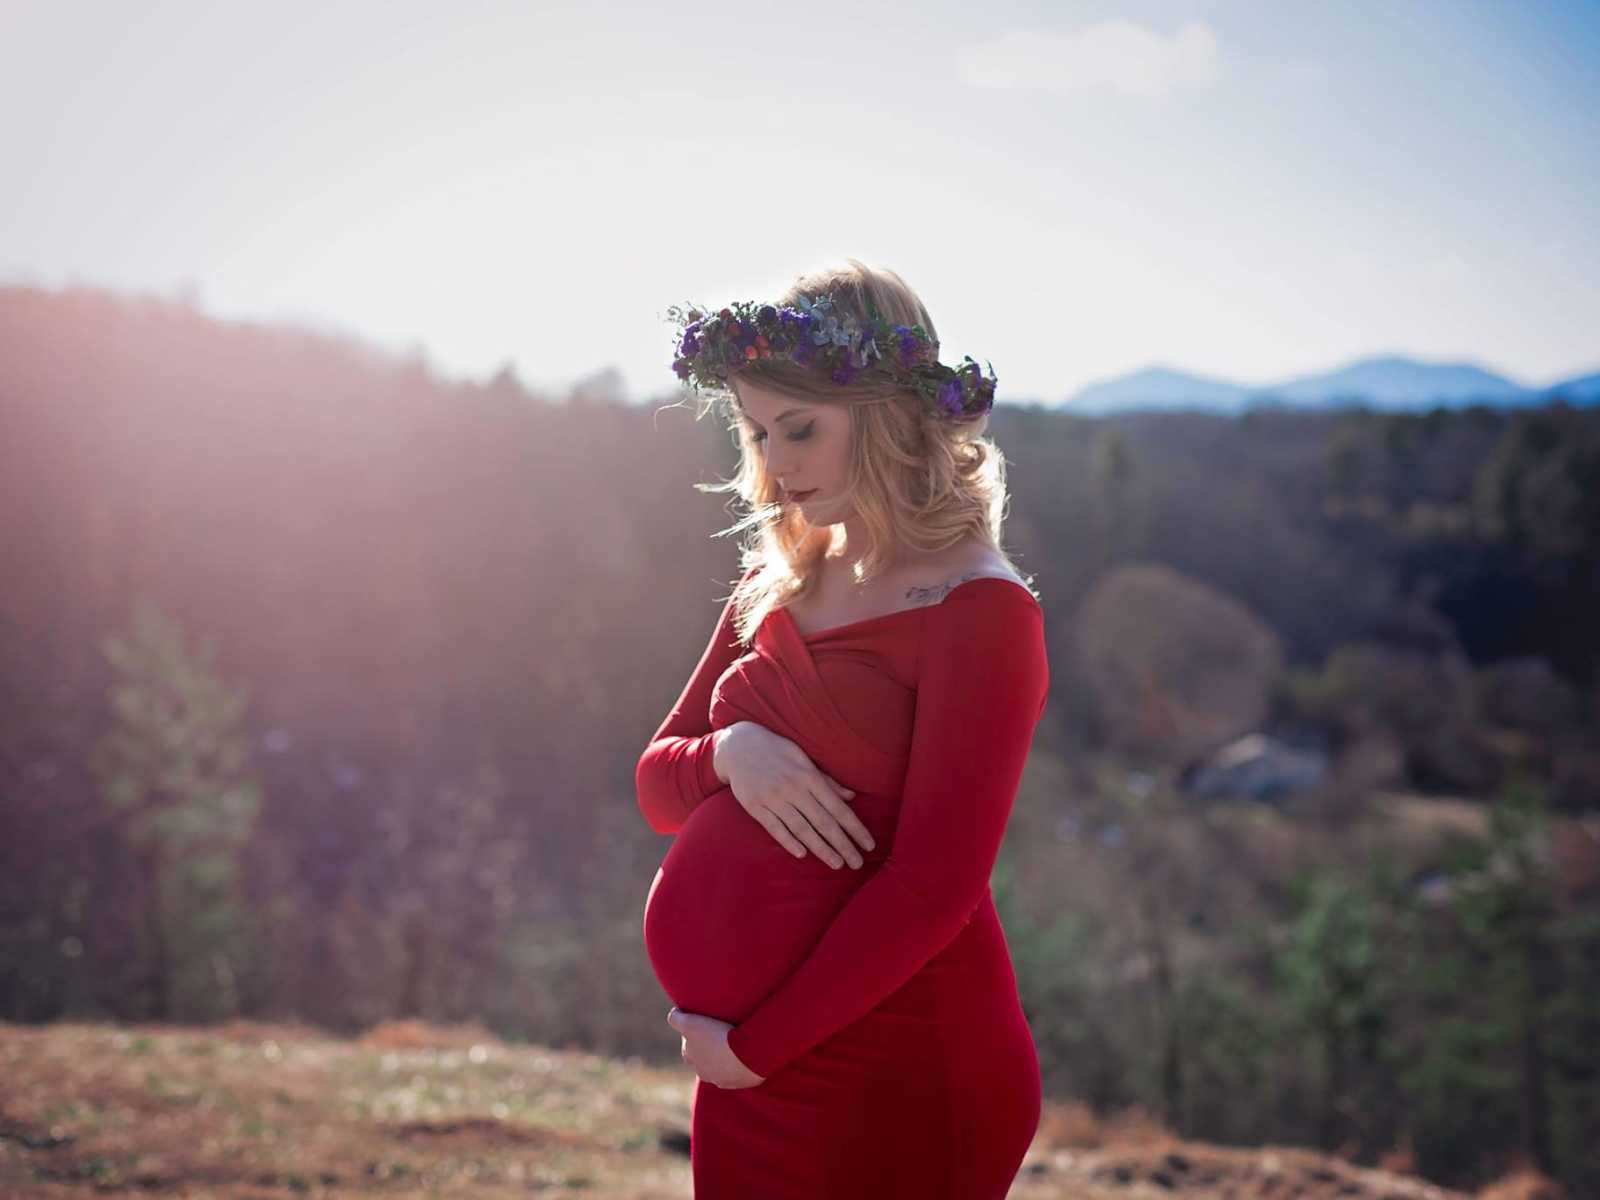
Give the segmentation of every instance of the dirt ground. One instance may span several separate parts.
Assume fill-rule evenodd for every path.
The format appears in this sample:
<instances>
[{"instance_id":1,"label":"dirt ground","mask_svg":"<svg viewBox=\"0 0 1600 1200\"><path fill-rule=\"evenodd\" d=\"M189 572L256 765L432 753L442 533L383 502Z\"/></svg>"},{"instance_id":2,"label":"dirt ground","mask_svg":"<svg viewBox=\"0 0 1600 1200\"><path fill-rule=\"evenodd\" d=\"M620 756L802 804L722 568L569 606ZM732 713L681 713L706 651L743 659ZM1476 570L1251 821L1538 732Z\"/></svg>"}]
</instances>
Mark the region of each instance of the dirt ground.
<instances>
[{"instance_id":1,"label":"dirt ground","mask_svg":"<svg viewBox=\"0 0 1600 1200\"><path fill-rule=\"evenodd\" d=\"M192 1197L269 1198L375 1193L393 1197L469 1195L485 1199L559 1190L627 1200L687 1200L692 1194L688 1149L691 1073L572 1051L502 1043L484 1030L391 1023L350 1041L301 1028L240 1022L206 1029L65 1024L41 1027L0 1024L0 1197L83 1197L124 1192ZM1365 1170L1325 1155L1281 1146L1238 1149L1181 1142L1139 1119L1098 1123L1078 1106L1047 1103L1039 1133L1011 1192L1012 1200L1095 1200L1157 1196L1371 1200L1441 1200L1461 1196L1397 1172ZM1527 1181L1509 1181L1492 1192L1496 1200L1531 1200L1556 1194Z\"/></svg>"}]
</instances>

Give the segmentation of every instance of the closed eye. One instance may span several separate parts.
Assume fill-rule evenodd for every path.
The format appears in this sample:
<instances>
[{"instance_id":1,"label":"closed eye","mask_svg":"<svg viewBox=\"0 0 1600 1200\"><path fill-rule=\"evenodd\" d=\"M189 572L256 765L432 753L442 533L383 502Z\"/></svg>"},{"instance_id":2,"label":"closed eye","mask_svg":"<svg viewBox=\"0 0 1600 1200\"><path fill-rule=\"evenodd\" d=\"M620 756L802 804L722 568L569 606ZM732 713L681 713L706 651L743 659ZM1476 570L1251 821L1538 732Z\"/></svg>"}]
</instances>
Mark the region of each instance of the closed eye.
<instances>
[{"instance_id":1,"label":"closed eye","mask_svg":"<svg viewBox=\"0 0 1600 1200\"><path fill-rule=\"evenodd\" d=\"M812 435L815 423L814 419L801 429L787 435L788 440L792 442L799 442L809 439ZM758 444L765 440L767 435L764 431L752 430L750 434L752 440Z\"/></svg>"}]
</instances>

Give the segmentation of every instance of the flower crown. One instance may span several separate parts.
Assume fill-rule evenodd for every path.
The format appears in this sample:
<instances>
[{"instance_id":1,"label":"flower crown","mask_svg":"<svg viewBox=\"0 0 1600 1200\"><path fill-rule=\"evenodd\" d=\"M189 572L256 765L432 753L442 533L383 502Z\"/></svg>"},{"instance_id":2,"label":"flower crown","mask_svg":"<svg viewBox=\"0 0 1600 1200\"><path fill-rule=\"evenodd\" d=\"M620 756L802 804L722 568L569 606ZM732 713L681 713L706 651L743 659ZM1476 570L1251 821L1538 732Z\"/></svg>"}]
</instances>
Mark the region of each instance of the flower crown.
<instances>
[{"instance_id":1,"label":"flower crown","mask_svg":"<svg viewBox=\"0 0 1600 1200\"><path fill-rule=\"evenodd\" d=\"M835 385L849 385L863 375L884 378L916 391L935 414L954 423L980 420L992 407L997 380L989 363L987 377L970 355L955 369L937 362L938 346L923 327L891 324L869 300L869 319L863 324L853 313L837 309L831 295L821 294L808 298L801 294L794 307L739 301L709 316L701 308L671 306L666 313L679 326L672 371L694 389L727 390L730 376L751 361L780 358L825 375Z\"/></svg>"}]
</instances>

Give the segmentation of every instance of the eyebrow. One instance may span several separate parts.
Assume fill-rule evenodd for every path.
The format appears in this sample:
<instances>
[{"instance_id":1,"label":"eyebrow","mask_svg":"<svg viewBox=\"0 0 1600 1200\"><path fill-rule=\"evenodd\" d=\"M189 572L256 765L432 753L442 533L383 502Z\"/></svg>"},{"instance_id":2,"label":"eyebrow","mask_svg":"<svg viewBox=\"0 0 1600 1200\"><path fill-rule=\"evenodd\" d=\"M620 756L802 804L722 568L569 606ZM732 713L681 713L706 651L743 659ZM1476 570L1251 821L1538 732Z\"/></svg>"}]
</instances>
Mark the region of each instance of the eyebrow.
<instances>
[{"instance_id":1,"label":"eyebrow","mask_svg":"<svg viewBox=\"0 0 1600 1200\"><path fill-rule=\"evenodd\" d=\"M780 422L792 416L803 414L806 410L802 408L791 408L780 414L775 418L775 422ZM747 411L744 415L747 421L759 425Z\"/></svg>"}]
</instances>

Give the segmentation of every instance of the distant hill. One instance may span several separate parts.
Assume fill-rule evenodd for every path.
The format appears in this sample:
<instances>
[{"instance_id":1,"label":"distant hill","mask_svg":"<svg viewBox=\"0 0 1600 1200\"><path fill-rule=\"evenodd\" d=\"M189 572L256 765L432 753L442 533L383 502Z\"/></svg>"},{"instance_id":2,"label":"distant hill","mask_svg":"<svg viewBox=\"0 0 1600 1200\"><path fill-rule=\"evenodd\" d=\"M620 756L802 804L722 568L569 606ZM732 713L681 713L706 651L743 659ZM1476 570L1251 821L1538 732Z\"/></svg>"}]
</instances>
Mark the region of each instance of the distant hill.
<instances>
[{"instance_id":1,"label":"distant hill","mask_svg":"<svg viewBox=\"0 0 1600 1200\"><path fill-rule=\"evenodd\" d=\"M1541 405L1561 395L1574 404L1600 403L1600 372L1579 376L1542 387L1529 387L1469 362L1432 362L1392 355L1363 359L1329 371L1293 377L1268 385L1245 385L1156 366L1086 386L1062 402L1061 409L1088 414L1157 409L1195 409L1232 414L1260 404L1302 408L1369 407L1388 411L1483 405L1503 408Z\"/></svg>"},{"instance_id":2,"label":"distant hill","mask_svg":"<svg viewBox=\"0 0 1600 1200\"><path fill-rule=\"evenodd\" d=\"M1102 412L1131 409L1160 409L1178 407L1195 407L1218 411L1234 411L1243 406L1250 389L1241 385L1182 372L1159 366L1154 366L1111 380L1085 387L1065 402L1063 407L1075 410Z\"/></svg>"}]
</instances>

